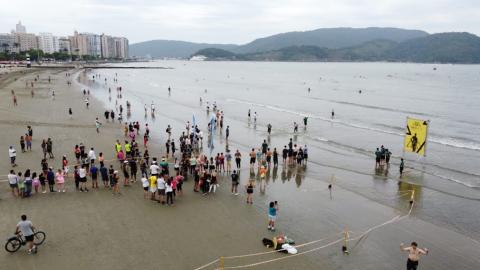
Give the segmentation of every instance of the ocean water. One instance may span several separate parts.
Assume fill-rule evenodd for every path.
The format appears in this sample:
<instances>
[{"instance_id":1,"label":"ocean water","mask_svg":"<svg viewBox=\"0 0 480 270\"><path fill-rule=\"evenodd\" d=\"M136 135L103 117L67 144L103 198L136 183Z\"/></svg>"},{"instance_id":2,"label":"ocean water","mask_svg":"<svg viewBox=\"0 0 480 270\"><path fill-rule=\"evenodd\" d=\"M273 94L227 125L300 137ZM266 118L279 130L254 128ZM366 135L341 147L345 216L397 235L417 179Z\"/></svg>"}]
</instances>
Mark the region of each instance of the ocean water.
<instances>
[{"instance_id":1,"label":"ocean water","mask_svg":"<svg viewBox=\"0 0 480 270\"><path fill-rule=\"evenodd\" d=\"M321 154L323 148L365 159L371 158L376 147L383 145L393 152L394 157L405 157L409 166L439 179L475 189L480 187L480 116L480 65L453 65L374 63L280 63L167 61L163 62L137 63L131 65L167 66L174 69L103 70L95 71L111 78L117 74L125 96L137 109L132 113L143 113L143 104L150 106L152 101L159 105L166 103L181 105L184 110L192 110L181 121L192 121L192 115L196 115L197 122L209 120L205 113L206 102L215 103L225 112L227 120L232 119L245 126L248 108L258 113L257 137L265 133L265 126L270 122L273 127L273 136L286 135L293 132L293 121L302 124L303 115L309 117L308 129L298 135L299 143L308 145L314 161L316 154ZM401 151L407 116L430 120L429 136L425 158L410 154L405 154ZM335 110L335 119L330 118L331 110ZM247 145L251 142L246 137L243 144ZM173 90L169 97L167 87ZM103 78L96 85L102 86ZM201 96L203 104L198 103ZM115 97L115 88L112 93Z\"/></svg>"},{"instance_id":2,"label":"ocean water","mask_svg":"<svg viewBox=\"0 0 480 270\"><path fill-rule=\"evenodd\" d=\"M291 200L292 205L307 192L321 191L332 176L342 188L397 209L405 207L405 200L384 199L389 196L396 196L412 185L416 188L419 206L414 213L417 217L454 230L474 239L480 240L480 229L477 221L480 192L480 66L394 63L295 63L160 61L156 62L124 64L120 65L172 67L169 69L94 69L80 75L79 81L102 101L107 109L115 109L121 103L126 111L126 100L133 104L130 118L124 120L148 122L151 127L154 143L164 146L166 125L172 125L175 138L184 130L186 122L195 120L203 131L212 116L206 112L206 102L215 103L225 114L225 124L230 126L230 149L240 149L245 157L250 149L259 147L265 138L271 146L281 150L291 137L298 145L307 145L309 150L309 164L305 174L281 170L282 183L291 178L295 180L295 188L300 197L288 197L292 190L274 182L266 196ZM431 121L425 157L403 152L402 149L407 116ZM374 150L383 145L393 153L391 165L380 170L375 169ZM225 151L222 134L218 130L213 140L215 147L208 152L213 155ZM399 178L398 167L400 157L405 157L407 167L403 179ZM156 107L156 117L152 118L150 114L144 115L144 104L149 108L153 101ZM248 109L258 114L257 126L247 119ZM293 122L300 123L300 132L293 134ZM303 116L309 116L307 129L303 129ZM268 137L266 126L270 123L273 127L272 135ZM118 85L123 89L121 99L115 92ZM93 74L100 74L100 78L92 80ZM410 186L396 185L399 180ZM303 228L314 234L315 228ZM331 118L331 110L335 110L335 118ZM272 171L274 181L278 171ZM294 222L291 229L295 230Z\"/></svg>"}]
</instances>

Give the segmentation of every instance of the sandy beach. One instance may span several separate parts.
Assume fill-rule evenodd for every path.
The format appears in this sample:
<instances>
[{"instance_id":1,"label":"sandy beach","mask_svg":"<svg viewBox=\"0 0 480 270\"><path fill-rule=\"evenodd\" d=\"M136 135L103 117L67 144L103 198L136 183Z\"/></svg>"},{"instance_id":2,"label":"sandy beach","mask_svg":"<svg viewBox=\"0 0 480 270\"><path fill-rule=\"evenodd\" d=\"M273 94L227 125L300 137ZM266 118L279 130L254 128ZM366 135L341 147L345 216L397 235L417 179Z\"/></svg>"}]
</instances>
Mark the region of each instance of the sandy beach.
<instances>
[{"instance_id":1,"label":"sandy beach","mask_svg":"<svg viewBox=\"0 0 480 270\"><path fill-rule=\"evenodd\" d=\"M401 242L417 241L431 250L430 254L421 260L421 269L478 269L480 262L480 243L469 236L415 217L425 207L420 203L409 213L409 190L421 191L417 186L405 183L385 183L375 201L363 196L360 186L372 179L368 176L346 171L339 172L332 167L311 163L305 168L277 168L268 173L267 180L271 193L261 193L256 188L253 205L246 205L243 189L239 196L230 195L230 179L227 175L220 178L220 189L215 195L201 196L193 192L191 179L184 185L185 195L177 199L175 206L167 207L143 198L141 182L131 187L121 187L121 195L115 196L103 188L87 193L76 192L71 178L67 179L67 193L38 194L26 199L14 198L10 193L6 176L10 169L7 149L11 144L18 150L16 171L24 171L28 168L39 172L42 153L40 145L42 138L52 138L55 158L48 161L51 167L60 168L62 155L66 155L73 164L73 145L83 142L87 148L94 147L97 153L104 152L107 159L113 159L113 146L116 139L123 140L123 125L104 121L104 101L90 97L90 109L86 108L83 101L82 86L73 80L78 70L31 70L24 74L17 72L0 77L0 125L2 132L0 163L0 235L5 239L11 235L21 214L27 214L38 228L47 233L47 239L35 256L27 255L24 249L14 254L0 252L1 269L157 269L195 269L221 257L270 251L261 244L261 238L285 233L299 244L321 239L325 240L300 248L298 257L277 253L225 260L224 268L266 262L243 269L403 269L407 256L398 248ZM277 199L280 203L277 233L267 231L267 202ZM19 137L26 132L28 124L33 127L33 148L32 152L20 153ZM247 149L251 147L235 143L234 137L231 147L241 149L244 157L241 175L242 187L248 179ZM352 238L359 238L350 243L350 256L341 253L341 232L346 229L351 231ZM152 157L163 155L163 142L153 141L149 149ZM38 74L41 80L35 83L35 97L30 96L30 87L24 86ZM327 188L333 174L338 178L331 195ZM99 135L95 129L95 117L103 122ZM18 96L18 106L13 106L11 90ZM214 269L222 266L219 262L204 269ZM70 106L74 112L71 119L67 113ZM55 101L51 97L51 89L55 89ZM219 149L224 149L224 141L219 141ZM164 130L151 130L154 135ZM64 72L69 72L73 75L67 78ZM72 85L67 85L67 80L74 81Z\"/></svg>"}]
</instances>

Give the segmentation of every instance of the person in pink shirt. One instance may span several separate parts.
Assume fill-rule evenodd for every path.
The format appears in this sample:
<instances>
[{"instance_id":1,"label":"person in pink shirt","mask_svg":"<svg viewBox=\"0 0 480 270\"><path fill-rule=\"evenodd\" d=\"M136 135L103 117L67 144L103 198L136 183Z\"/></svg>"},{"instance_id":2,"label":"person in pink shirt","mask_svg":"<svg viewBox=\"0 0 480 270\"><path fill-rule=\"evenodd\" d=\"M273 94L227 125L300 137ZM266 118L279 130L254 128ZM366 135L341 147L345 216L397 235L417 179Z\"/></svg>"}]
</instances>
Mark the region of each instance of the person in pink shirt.
<instances>
[{"instance_id":1,"label":"person in pink shirt","mask_svg":"<svg viewBox=\"0 0 480 270\"><path fill-rule=\"evenodd\" d=\"M179 196L182 196L183 195L183 191L182 187L184 178L181 174L177 174L175 178L176 184L176 189Z\"/></svg>"},{"instance_id":2,"label":"person in pink shirt","mask_svg":"<svg viewBox=\"0 0 480 270\"><path fill-rule=\"evenodd\" d=\"M123 152L123 150L120 150L117 154L117 158L119 161L122 166L125 159L125 156Z\"/></svg>"},{"instance_id":3,"label":"person in pink shirt","mask_svg":"<svg viewBox=\"0 0 480 270\"><path fill-rule=\"evenodd\" d=\"M176 197L176 193L178 181L177 177L173 177L170 179L172 179L171 183L173 191L171 192L173 192L173 196L174 198Z\"/></svg>"},{"instance_id":4,"label":"person in pink shirt","mask_svg":"<svg viewBox=\"0 0 480 270\"><path fill-rule=\"evenodd\" d=\"M58 169L56 174L55 175L57 187L58 192L65 192L65 191L64 181L65 183L64 174L62 171L62 170Z\"/></svg>"}]
</instances>

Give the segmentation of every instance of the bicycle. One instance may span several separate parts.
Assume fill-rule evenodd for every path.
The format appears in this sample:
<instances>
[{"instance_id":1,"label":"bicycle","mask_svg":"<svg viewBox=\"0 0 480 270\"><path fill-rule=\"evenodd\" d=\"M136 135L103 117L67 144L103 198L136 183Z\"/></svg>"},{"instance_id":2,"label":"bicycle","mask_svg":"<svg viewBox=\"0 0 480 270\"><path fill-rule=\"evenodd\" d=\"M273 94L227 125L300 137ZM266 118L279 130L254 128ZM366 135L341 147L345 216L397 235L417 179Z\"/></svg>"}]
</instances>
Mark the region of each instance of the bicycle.
<instances>
[{"instance_id":1,"label":"bicycle","mask_svg":"<svg viewBox=\"0 0 480 270\"><path fill-rule=\"evenodd\" d=\"M19 250L21 246L26 245L26 241L24 236L19 233L19 234L13 236L7 239L7 241L5 245L5 250L8 252L13 253ZM46 234L44 232L40 231L36 231L34 234L34 238L33 242L35 246L39 246L40 245L44 242L46 238Z\"/></svg>"}]
</instances>

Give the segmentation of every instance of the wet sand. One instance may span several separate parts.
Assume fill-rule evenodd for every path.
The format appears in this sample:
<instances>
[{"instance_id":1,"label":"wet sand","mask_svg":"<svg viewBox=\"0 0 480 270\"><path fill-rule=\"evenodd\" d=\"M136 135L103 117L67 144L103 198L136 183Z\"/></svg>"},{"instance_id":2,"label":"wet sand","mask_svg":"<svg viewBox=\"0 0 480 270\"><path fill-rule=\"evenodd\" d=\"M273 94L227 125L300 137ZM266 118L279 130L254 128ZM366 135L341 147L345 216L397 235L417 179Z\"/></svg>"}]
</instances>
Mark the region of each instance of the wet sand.
<instances>
[{"instance_id":1,"label":"wet sand","mask_svg":"<svg viewBox=\"0 0 480 270\"><path fill-rule=\"evenodd\" d=\"M11 234L21 214L26 213L37 227L47 233L47 239L37 255L31 256L22 250L14 254L0 252L0 260L4 269L94 269L194 269L220 257L268 251L261 243L261 238L274 236L266 228L266 204L271 200L277 200L281 203L276 233L284 232L300 244L322 238L329 239L298 249L301 253L339 239L342 229L349 228L354 238L371 227L408 213L409 206L405 191L415 188L412 184L394 188L387 184L379 189L376 201L362 196L362 183L369 182L369 177L311 164L305 168L280 168L271 171L266 184L268 188L266 194L260 194L258 182L253 206L246 205L244 192L239 196L232 196L228 191L230 180L226 177L220 181L220 190L213 196L202 196L192 191L192 180L184 185L185 195L171 208L144 199L140 183L128 188L121 187L122 196L114 196L103 188L87 193L74 192L72 179L68 180L68 191L64 194L38 194L28 199L11 198L7 182L0 182L0 235L6 238ZM103 116L103 103L90 97L90 110L85 109L80 85L67 86L63 70L41 71L40 81L35 88L35 98L30 98L30 89L25 89L25 79L32 79L36 71L6 86L6 82L0 86L0 124L2 131L0 166L3 181L10 169L7 151L9 145L14 145L18 151L16 171L29 168L39 171L41 154L41 138L53 138L56 159L50 164L59 169L62 154L67 154L71 163L75 160L72 153L74 144L82 142L88 147L93 146L97 153L104 152L107 160L112 158L114 140L123 138L123 127L117 123L105 123ZM417 241L431 250L430 255L422 259L420 269L477 269L480 264L480 245L468 237L414 217L424 207L420 202L409 217L374 230L360 241L351 243L351 255L344 256L339 243L307 254L294 257L276 253L256 257L227 260L225 266L244 265L266 260L287 258L247 269L403 269L406 258L399 250L399 242ZM19 137L26 132L27 124L34 128L33 152L20 153ZM249 178L245 151L241 179L243 185ZM331 197L326 187L333 173L337 176ZM96 134L94 122L97 116L104 122L100 134ZM13 107L10 89L14 89L18 97L19 106ZM152 144L151 156L161 156L162 148ZM246 151L249 146L236 145L231 141L231 147ZM56 94L55 101L51 99L49 91L53 87ZM73 119L66 114L69 106L73 109ZM154 135L163 131L151 130ZM48 83L48 75L54 80Z\"/></svg>"}]
</instances>

